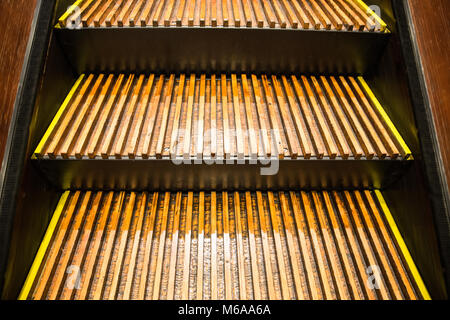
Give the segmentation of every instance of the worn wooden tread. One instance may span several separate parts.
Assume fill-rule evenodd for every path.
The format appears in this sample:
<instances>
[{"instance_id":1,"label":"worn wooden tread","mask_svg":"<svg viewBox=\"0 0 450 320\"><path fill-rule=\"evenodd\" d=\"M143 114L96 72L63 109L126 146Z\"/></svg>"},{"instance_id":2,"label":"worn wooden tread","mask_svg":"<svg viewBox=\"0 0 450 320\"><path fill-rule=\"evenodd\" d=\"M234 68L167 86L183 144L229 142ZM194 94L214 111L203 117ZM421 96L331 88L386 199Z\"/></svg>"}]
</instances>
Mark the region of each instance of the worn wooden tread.
<instances>
[{"instance_id":1,"label":"worn wooden tread","mask_svg":"<svg viewBox=\"0 0 450 320\"><path fill-rule=\"evenodd\" d=\"M235 74L227 75L121 74L82 74L57 113L34 153L36 158L64 159L124 159L183 158L208 159L277 157L295 159L408 159L411 153L386 113L362 77L342 76L279 76Z\"/></svg>"},{"instance_id":2,"label":"worn wooden tread","mask_svg":"<svg viewBox=\"0 0 450 320\"><path fill-rule=\"evenodd\" d=\"M77 0L58 21L58 27L68 28L119 27L231 27L258 28L277 28L356 31L369 32L387 32L386 25L362 0L227 0L101 0Z\"/></svg>"},{"instance_id":3,"label":"worn wooden tread","mask_svg":"<svg viewBox=\"0 0 450 320\"><path fill-rule=\"evenodd\" d=\"M426 289L379 191L361 191L220 192L113 192L65 191L45 238L50 240L45 250L39 250L39 258L31 270L21 294L21 299L420 299L428 297Z\"/></svg>"}]
</instances>

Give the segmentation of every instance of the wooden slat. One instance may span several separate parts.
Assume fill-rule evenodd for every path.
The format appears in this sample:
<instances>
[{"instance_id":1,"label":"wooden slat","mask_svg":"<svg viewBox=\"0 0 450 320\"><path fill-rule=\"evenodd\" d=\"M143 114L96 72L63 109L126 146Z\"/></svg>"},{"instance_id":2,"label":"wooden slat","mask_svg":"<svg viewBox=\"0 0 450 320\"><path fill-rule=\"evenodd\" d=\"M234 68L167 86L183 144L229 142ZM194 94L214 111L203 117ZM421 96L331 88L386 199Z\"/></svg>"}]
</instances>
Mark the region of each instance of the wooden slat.
<instances>
[{"instance_id":1,"label":"wooden slat","mask_svg":"<svg viewBox=\"0 0 450 320\"><path fill-rule=\"evenodd\" d=\"M167 288L167 300L174 300L175 282L176 272L178 252L178 241L180 230L180 225L182 193L177 191L176 197L175 212L172 233L172 240L170 257L169 264L169 272Z\"/></svg>"},{"instance_id":2,"label":"wooden slat","mask_svg":"<svg viewBox=\"0 0 450 320\"><path fill-rule=\"evenodd\" d=\"M290 211L286 197L284 192L279 192L280 205L283 221L285 228L287 242L289 253L289 257L294 280L295 288L297 299L301 300L305 300L305 294L304 294L301 282L300 269L301 267L298 263L299 260L295 252L294 236L295 232L291 220Z\"/></svg>"},{"instance_id":3,"label":"wooden slat","mask_svg":"<svg viewBox=\"0 0 450 320\"><path fill-rule=\"evenodd\" d=\"M143 267L141 273L139 286L138 293L138 299L142 300L146 298L146 292L150 261L151 253L153 249L152 248L153 236L155 232L155 224L159 198L159 193L155 192L153 195L151 209L149 217L147 218L149 222L148 222L143 234L144 244L144 258L142 263Z\"/></svg>"},{"instance_id":4,"label":"wooden slat","mask_svg":"<svg viewBox=\"0 0 450 320\"><path fill-rule=\"evenodd\" d=\"M323 295L319 279L318 278L316 269L317 269L315 261L313 254L311 242L308 231L304 213L302 209L298 198L295 192L291 191L290 193L290 197L292 205L295 224L296 224L297 233L299 238L300 250L303 258L303 262L305 266L307 278L310 290L310 296L315 300L322 299Z\"/></svg>"},{"instance_id":5,"label":"wooden slat","mask_svg":"<svg viewBox=\"0 0 450 320\"><path fill-rule=\"evenodd\" d=\"M310 200L310 195L309 195L302 191L301 193L301 197L305 210L305 214L306 220L309 226L309 235L310 233L312 247L314 251L316 260L320 275L321 282L324 290L324 298L328 300L333 300L337 298L330 269L328 260L326 254L325 248L323 242L325 241L320 236L320 230L319 225L313 210L314 210Z\"/></svg>"},{"instance_id":6,"label":"wooden slat","mask_svg":"<svg viewBox=\"0 0 450 320\"><path fill-rule=\"evenodd\" d=\"M292 127L290 121L290 115L289 111L286 106L286 102L283 95L281 87L278 80L276 76L272 76L272 86L274 87L277 101L283 122L283 127L285 131L290 150L290 156L295 159L300 153L297 147L298 143L296 137L293 135L297 132Z\"/></svg>"},{"instance_id":7,"label":"wooden slat","mask_svg":"<svg viewBox=\"0 0 450 320\"><path fill-rule=\"evenodd\" d=\"M152 21L152 25L155 27L159 26L159 22L162 17L164 9L164 4L165 0L160 0L160 2L156 5L156 9L153 15Z\"/></svg>"},{"instance_id":8,"label":"wooden slat","mask_svg":"<svg viewBox=\"0 0 450 320\"><path fill-rule=\"evenodd\" d=\"M125 209L124 218L121 223L119 232L117 236L117 240L119 245L118 250L118 255L115 262L115 268L114 266L112 281L109 294L109 300L113 300L116 299L120 276L122 272L123 262L125 254L125 250L127 245L128 239L128 234L130 229L130 225L133 214L135 203L136 197L136 193L131 193L127 205Z\"/></svg>"},{"instance_id":9,"label":"wooden slat","mask_svg":"<svg viewBox=\"0 0 450 320\"><path fill-rule=\"evenodd\" d=\"M238 7L237 0L231 0L233 16L234 16L234 26L236 27L240 27L241 24L239 23L241 22L239 9Z\"/></svg>"},{"instance_id":10,"label":"wooden slat","mask_svg":"<svg viewBox=\"0 0 450 320\"><path fill-rule=\"evenodd\" d=\"M197 138L197 146L196 155L197 159L202 159L203 157L204 143L204 136L205 116L205 112L206 90L206 76L202 75L200 79L200 90L199 105L198 120L198 124L197 131L198 129Z\"/></svg>"},{"instance_id":11,"label":"wooden slat","mask_svg":"<svg viewBox=\"0 0 450 320\"><path fill-rule=\"evenodd\" d=\"M71 130L69 130L64 140L60 146L59 145L59 150L63 158L68 158L71 154L72 148L74 147L75 143L82 131L83 126L86 122L86 118L89 113L89 108L94 102L97 96L99 88L104 78L104 74L100 74L92 87L83 104L77 111L71 123ZM87 124L90 125L92 128L92 124Z\"/></svg>"},{"instance_id":12,"label":"wooden slat","mask_svg":"<svg viewBox=\"0 0 450 320\"><path fill-rule=\"evenodd\" d=\"M98 192L95 196L91 207L86 217L86 221L83 227L78 243L78 249L77 247L73 258L70 262L72 266L76 266L80 267L80 270L86 270L85 268L86 264L84 260L85 256L87 252L89 241L92 235L90 234L93 232L94 222L98 212L99 212L101 200L103 195L102 192ZM71 298L75 293L74 289L82 289L80 288L64 286L63 290L59 298L59 299L63 300L67 300ZM83 271L81 274L77 275L81 278L80 281L80 287L82 283L82 277L84 273ZM112 199L111 197L108 198Z\"/></svg>"},{"instance_id":13,"label":"wooden slat","mask_svg":"<svg viewBox=\"0 0 450 320\"><path fill-rule=\"evenodd\" d=\"M354 223L356 233L357 233L364 251L367 257L368 262L368 266L379 266L378 260L377 260L375 255L374 250L370 244L370 241L368 236L364 229L364 226L357 208L352 198L352 195L348 191L344 191L344 196ZM379 287L379 293L383 299L390 299L391 297L386 284L383 274L379 274L379 279L378 283Z\"/></svg>"},{"instance_id":14,"label":"wooden slat","mask_svg":"<svg viewBox=\"0 0 450 320\"><path fill-rule=\"evenodd\" d=\"M304 87L306 91L306 95L311 106L315 116L318 121L318 127L324 139L325 144L330 158L335 158L338 153L337 147L332 135L328 128L324 115L320 109L312 89L308 80L305 76L301 76Z\"/></svg>"},{"instance_id":15,"label":"wooden slat","mask_svg":"<svg viewBox=\"0 0 450 320\"><path fill-rule=\"evenodd\" d=\"M257 27L262 28L264 25L264 15L260 7L260 2L257 0L251 0L252 2L253 9L257 22Z\"/></svg>"},{"instance_id":16,"label":"wooden slat","mask_svg":"<svg viewBox=\"0 0 450 320\"><path fill-rule=\"evenodd\" d=\"M217 300L218 296L218 288L217 281L218 277L217 260L217 232L218 234L217 227L217 203L216 192L211 192L211 300Z\"/></svg>"},{"instance_id":17,"label":"wooden slat","mask_svg":"<svg viewBox=\"0 0 450 320\"><path fill-rule=\"evenodd\" d=\"M59 268L59 272L55 272L53 276L53 280L49 289L47 298L50 300L55 300L58 296L61 290L65 285L63 280L68 269L71 258L72 252L76 246L76 244L80 235L80 231L81 225L83 221L88 210L87 211L92 192L86 192L82 201L81 206L78 213L74 217L70 229L67 230L68 236L61 251L61 255L58 262Z\"/></svg>"},{"instance_id":18,"label":"wooden slat","mask_svg":"<svg viewBox=\"0 0 450 320\"><path fill-rule=\"evenodd\" d=\"M278 22L279 26L282 28L286 28L287 24L287 22L283 12L280 6L276 0L273 0L272 3L275 15L276 15Z\"/></svg>"},{"instance_id":19,"label":"wooden slat","mask_svg":"<svg viewBox=\"0 0 450 320\"><path fill-rule=\"evenodd\" d=\"M170 201L170 192L165 192L164 201L164 205L163 209L162 216L161 228L159 234L159 245L157 251L157 256L155 273L155 277L153 281L153 286L152 299L155 300L159 299L160 295L161 287L162 269L163 265L164 249L166 240L167 230L167 225L169 209Z\"/></svg>"},{"instance_id":20,"label":"wooden slat","mask_svg":"<svg viewBox=\"0 0 450 320\"><path fill-rule=\"evenodd\" d=\"M56 114L49 127L46 131L43 137L35 150L34 154L37 158L41 158L50 141L51 137L53 136L61 117L63 117L68 108L73 100L76 92L78 88L85 76L86 75L82 74L75 83Z\"/></svg>"},{"instance_id":21,"label":"wooden slat","mask_svg":"<svg viewBox=\"0 0 450 320\"><path fill-rule=\"evenodd\" d=\"M309 29L310 27L310 21L308 17L303 9L300 5L299 1L291 1L291 5L293 6L293 9L299 19L300 19L303 29Z\"/></svg>"},{"instance_id":22,"label":"wooden slat","mask_svg":"<svg viewBox=\"0 0 450 320\"><path fill-rule=\"evenodd\" d=\"M178 155L177 150L179 148L178 144L179 134L179 129L181 114L181 109L183 100L183 96L185 81L185 76L183 73L180 77L178 84L178 88L176 102L175 113L173 121L172 132L170 146L170 152L171 156L176 156Z\"/></svg>"},{"instance_id":23,"label":"wooden slat","mask_svg":"<svg viewBox=\"0 0 450 320\"><path fill-rule=\"evenodd\" d=\"M311 133L312 140L315 146L316 155L319 159L324 157L325 151L325 146L316 124L312 111L309 104L308 104L306 96L300 84L295 76L291 76L291 78L297 98L299 102L301 109L303 112L308 126Z\"/></svg>"},{"instance_id":24,"label":"wooden slat","mask_svg":"<svg viewBox=\"0 0 450 320\"><path fill-rule=\"evenodd\" d=\"M377 294L375 290L371 290L366 284L367 275L366 271L368 266L369 266L365 260L358 241L352 224L350 214L345 206L344 200L337 192L333 192L333 199L336 204L342 222L342 226L347 239L351 254L355 262L358 272L358 278L361 282L365 293L365 298L370 300L374 300L378 299Z\"/></svg>"},{"instance_id":25,"label":"wooden slat","mask_svg":"<svg viewBox=\"0 0 450 320\"><path fill-rule=\"evenodd\" d=\"M196 292L197 296L197 300L202 300L204 295L203 290L204 278L203 280L204 260L204 248L205 226L205 193L200 191L199 196L199 205L198 228L198 246L197 251L198 249L197 268L197 288Z\"/></svg>"},{"instance_id":26,"label":"wooden slat","mask_svg":"<svg viewBox=\"0 0 450 320\"><path fill-rule=\"evenodd\" d=\"M135 158L138 146L138 139L140 139L140 133L142 132L143 126L145 121L144 120L147 114L148 110L151 89L152 89L155 76L152 74L149 78L141 96L141 100L139 102L139 109L136 116L137 122L136 126L134 127L134 131L131 132L131 139L128 145L127 154L128 152L128 157L132 159Z\"/></svg>"},{"instance_id":27,"label":"wooden slat","mask_svg":"<svg viewBox=\"0 0 450 320\"><path fill-rule=\"evenodd\" d=\"M272 139L274 139L273 143L276 149L277 155L280 159L284 158L284 152L281 138L281 134L282 128L278 127L277 116L278 112L277 111L274 101L272 90L269 85L268 80L266 75L262 75L262 82L267 102L268 106L269 113L272 132Z\"/></svg>"},{"instance_id":28,"label":"wooden slat","mask_svg":"<svg viewBox=\"0 0 450 320\"><path fill-rule=\"evenodd\" d=\"M81 21L83 27L88 27L92 22L93 17L93 13L98 9L98 7L101 3L101 1L86 1L80 9L82 13L82 17Z\"/></svg>"},{"instance_id":29,"label":"wooden slat","mask_svg":"<svg viewBox=\"0 0 450 320\"><path fill-rule=\"evenodd\" d=\"M309 20L311 21L314 28L315 29L320 29L321 27L321 23L314 11L306 0L299 0L302 9L308 17Z\"/></svg>"},{"instance_id":30,"label":"wooden slat","mask_svg":"<svg viewBox=\"0 0 450 320\"><path fill-rule=\"evenodd\" d=\"M113 8L109 12L105 20L105 23L107 27L111 27L113 23L114 23L121 8L125 2L124 0L118 0L115 4Z\"/></svg>"},{"instance_id":31,"label":"wooden slat","mask_svg":"<svg viewBox=\"0 0 450 320\"><path fill-rule=\"evenodd\" d=\"M260 133L262 137L262 144L261 148L266 156L269 157L272 155L272 148L269 142L268 135L268 129L266 126L266 115L262 103L262 93L260 89L259 83L256 75L252 75L252 82L254 90L255 97L255 101L257 106L258 115L260 122Z\"/></svg>"},{"instance_id":32,"label":"wooden slat","mask_svg":"<svg viewBox=\"0 0 450 320\"><path fill-rule=\"evenodd\" d=\"M151 143L154 129L156 120L155 122L159 104L161 100L162 93L164 82L164 75L160 75L158 82L156 86L155 91L152 98L151 105L150 113L148 117L149 119L147 128L145 128L146 131L144 137L143 135L144 141L141 153L142 157L147 158L150 152Z\"/></svg>"},{"instance_id":33,"label":"wooden slat","mask_svg":"<svg viewBox=\"0 0 450 320\"><path fill-rule=\"evenodd\" d=\"M188 192L188 200L186 216L186 221L184 235L184 244L185 242L184 251L184 256L183 275L184 279L182 286L181 299L185 300L189 299L189 286L190 264L191 244L192 226L192 222L193 200L193 192Z\"/></svg>"},{"instance_id":34,"label":"wooden slat","mask_svg":"<svg viewBox=\"0 0 450 320\"><path fill-rule=\"evenodd\" d=\"M338 299L345 300L350 300L350 295L348 286L345 280L345 276L336 247L333 235L331 233L330 227L328 223L327 215L324 210L324 205L321 198L317 192L313 191L312 194L313 200L316 210L316 214L318 222L317 226L322 233L323 242L325 246L326 251L328 260L329 261L335 285L336 294Z\"/></svg>"},{"instance_id":35,"label":"wooden slat","mask_svg":"<svg viewBox=\"0 0 450 320\"><path fill-rule=\"evenodd\" d=\"M314 90L317 94L320 105L333 136L335 143L336 143L342 157L345 159L349 157L351 151L345 139L345 137L338 125L336 120L334 116L322 90L316 78L313 76L311 78L314 88Z\"/></svg>"},{"instance_id":36,"label":"wooden slat","mask_svg":"<svg viewBox=\"0 0 450 320\"><path fill-rule=\"evenodd\" d=\"M246 27L252 27L252 22L253 24L251 10L251 5L250 5L248 0L242 0L242 5L245 18L245 23Z\"/></svg>"},{"instance_id":37,"label":"wooden slat","mask_svg":"<svg viewBox=\"0 0 450 320\"><path fill-rule=\"evenodd\" d=\"M162 156L165 137L169 119L168 120L172 98L172 94L175 78L176 77L172 74L169 79L169 81L168 85L166 89L166 93L164 102L164 106L162 112L162 120L160 128L159 135L157 142L156 149L156 154L157 158L161 158Z\"/></svg>"},{"instance_id":38,"label":"wooden slat","mask_svg":"<svg viewBox=\"0 0 450 320\"><path fill-rule=\"evenodd\" d=\"M336 92L336 96L341 105L342 106L347 118L352 125L362 147L364 151L366 158L372 159L375 154L375 150L372 145L367 135L359 121L354 111L350 105L342 89L337 81L334 77L330 77L333 87Z\"/></svg>"},{"instance_id":39,"label":"wooden slat","mask_svg":"<svg viewBox=\"0 0 450 320\"><path fill-rule=\"evenodd\" d=\"M232 74L231 77L232 86L233 100L234 113L236 133L237 149L237 155L239 159L244 159L244 139L241 121L240 103L239 98L237 78L235 74Z\"/></svg>"},{"instance_id":40,"label":"wooden slat","mask_svg":"<svg viewBox=\"0 0 450 320\"><path fill-rule=\"evenodd\" d=\"M303 124L302 117L300 113L300 110L297 106L294 95L292 89L285 76L282 76L283 84L284 88L285 88L288 101L291 113L293 117L296 132L303 150L303 154L304 158L309 159L313 151L313 147L310 145L308 140L306 136L307 130Z\"/></svg>"},{"instance_id":41,"label":"wooden slat","mask_svg":"<svg viewBox=\"0 0 450 320\"><path fill-rule=\"evenodd\" d=\"M117 23L119 27L123 27L124 25L124 21L128 21L127 20L132 9L133 8L132 5L135 4L134 1L127 1L123 6L122 11L121 9L120 13L117 18Z\"/></svg>"},{"instance_id":42,"label":"wooden slat","mask_svg":"<svg viewBox=\"0 0 450 320\"><path fill-rule=\"evenodd\" d=\"M222 14L223 26L227 27L229 24L229 18L227 0L222 0L221 2Z\"/></svg>"},{"instance_id":43,"label":"wooden slat","mask_svg":"<svg viewBox=\"0 0 450 320\"><path fill-rule=\"evenodd\" d=\"M210 148L212 157L215 157L217 152L217 101L216 90L217 86L216 81L216 76L212 74L211 79L211 113L210 111L211 119L211 124L210 122L211 128L210 127L211 133L211 143Z\"/></svg>"},{"instance_id":44,"label":"wooden slat","mask_svg":"<svg viewBox=\"0 0 450 320\"><path fill-rule=\"evenodd\" d=\"M380 269L383 270L390 288L390 292L395 299L400 300L404 298L398 281L391 266L380 238L368 211L361 194L359 191L355 191L354 194L359 207L359 211L366 227L366 232L368 231L370 238L372 244L377 254L378 261L381 261Z\"/></svg>"},{"instance_id":45,"label":"wooden slat","mask_svg":"<svg viewBox=\"0 0 450 320\"><path fill-rule=\"evenodd\" d=\"M254 222L253 210L251 194L248 190L245 194L246 200L247 215L248 221L247 220L248 225L250 253L251 264L252 276L252 280L254 296L254 300L261 300L261 292L259 272L258 265L258 261L256 253L256 243L255 238L256 234L256 230Z\"/></svg>"},{"instance_id":46,"label":"wooden slat","mask_svg":"<svg viewBox=\"0 0 450 320\"><path fill-rule=\"evenodd\" d=\"M256 194L257 198L257 204L261 234L263 251L264 259L264 263L266 274L268 295L269 299L277 299L275 291L272 267L270 259L270 255L268 239L268 229L269 227L266 220L263 203L262 193L258 191Z\"/></svg>"},{"instance_id":47,"label":"wooden slat","mask_svg":"<svg viewBox=\"0 0 450 320\"><path fill-rule=\"evenodd\" d=\"M92 132L96 126L100 113L99 111L105 100L113 79L113 75L109 75L93 108L89 113L88 117L85 122L85 129L81 131L81 135L78 139L74 147L74 153L76 158L81 158L83 154L85 148L89 140L87 138L91 136Z\"/></svg>"},{"instance_id":48,"label":"wooden slat","mask_svg":"<svg viewBox=\"0 0 450 320\"><path fill-rule=\"evenodd\" d=\"M358 159L362 156L364 152L355 134L355 133L345 115L344 112L338 102L337 98L334 94L330 85L325 76L321 76L321 81L324 87L327 97L331 103L331 105L339 123L342 130L346 138L346 142L351 149L355 158Z\"/></svg>"},{"instance_id":49,"label":"wooden slat","mask_svg":"<svg viewBox=\"0 0 450 320\"><path fill-rule=\"evenodd\" d=\"M317 0L317 3L329 18L330 20L333 24L335 29L338 30L342 30L344 24L343 24L342 20L335 11L329 4L326 0Z\"/></svg>"},{"instance_id":50,"label":"wooden slat","mask_svg":"<svg viewBox=\"0 0 450 320\"><path fill-rule=\"evenodd\" d=\"M105 276L107 271L110 266L110 261L116 236L118 226L124 200L125 196L125 192L120 192L119 198L114 205L113 211L108 223L108 232L105 236L102 245L104 249L104 253L102 259L100 267L99 265L100 270L99 274L104 276L99 277L94 290L91 297L95 300L100 300L103 296L104 290Z\"/></svg>"},{"instance_id":51,"label":"wooden slat","mask_svg":"<svg viewBox=\"0 0 450 320\"><path fill-rule=\"evenodd\" d=\"M293 29L297 29L299 25L299 20L296 15L294 11L291 6L290 1L284 0L282 0L281 3L286 14L286 16L290 24L290 25Z\"/></svg>"},{"instance_id":52,"label":"wooden slat","mask_svg":"<svg viewBox=\"0 0 450 320\"><path fill-rule=\"evenodd\" d=\"M187 115L186 122L185 131L183 139L184 144L183 149L183 156L186 160L190 157L191 143L191 132L192 128L193 110L194 97L195 87L195 78L196 80L195 74L191 74L189 82L189 94L187 108Z\"/></svg>"},{"instance_id":53,"label":"wooden slat","mask_svg":"<svg viewBox=\"0 0 450 320\"><path fill-rule=\"evenodd\" d=\"M360 121L363 126L365 132L367 132L370 137L372 144L375 148L379 158L385 158L387 154L386 148L382 142L380 137L375 130L373 126L373 121L370 120L362 108L354 92L353 92L345 78L346 77L339 77L340 80L352 102L355 112Z\"/></svg>"},{"instance_id":54,"label":"wooden slat","mask_svg":"<svg viewBox=\"0 0 450 320\"><path fill-rule=\"evenodd\" d=\"M72 119L75 115L78 110L77 109L78 106L83 100L92 80L94 79L94 75L90 74L81 88L79 94L75 98L69 109L67 111L59 124L59 125L54 134L50 138L49 136L48 142L47 153L51 158L55 156L57 147L61 142L61 141L67 132L73 120Z\"/></svg>"},{"instance_id":55,"label":"wooden slat","mask_svg":"<svg viewBox=\"0 0 450 320\"><path fill-rule=\"evenodd\" d=\"M129 19L129 25L132 26L138 25L139 14L143 12L142 11L147 2L148 1L143 2L138 0L133 10L130 14Z\"/></svg>"},{"instance_id":56,"label":"wooden slat","mask_svg":"<svg viewBox=\"0 0 450 320\"><path fill-rule=\"evenodd\" d=\"M224 150L224 154L225 158L229 158L231 154L231 143L230 130L229 117L228 106L227 85L227 81L226 76L222 73L220 82L221 84L221 100L222 108L223 122Z\"/></svg>"},{"instance_id":57,"label":"wooden slat","mask_svg":"<svg viewBox=\"0 0 450 320\"><path fill-rule=\"evenodd\" d=\"M341 259L348 281L348 286L351 290L352 295L351 298L357 300L365 299L361 290L360 285L353 262L352 257L347 244L345 240L345 237L341 229L338 218L333 207L332 201L328 192L323 192L324 199L326 211L325 214L329 217L331 224L330 228L332 229L334 234Z\"/></svg>"},{"instance_id":58,"label":"wooden slat","mask_svg":"<svg viewBox=\"0 0 450 320\"><path fill-rule=\"evenodd\" d=\"M275 28L276 24L276 18L274 13L271 7L270 6L269 1L262 1L262 6L267 20L270 28Z\"/></svg>"},{"instance_id":59,"label":"wooden slat","mask_svg":"<svg viewBox=\"0 0 450 320\"><path fill-rule=\"evenodd\" d=\"M323 11L321 7L318 5L316 1L311 1L309 2L310 4L312 9L318 18L321 22L323 27L328 30L330 30L332 26L331 20L329 18Z\"/></svg>"},{"instance_id":60,"label":"wooden slat","mask_svg":"<svg viewBox=\"0 0 450 320\"><path fill-rule=\"evenodd\" d=\"M365 96L363 92L356 81L353 77L349 77L350 83L356 94L357 98L363 107L364 111L367 115L370 121L374 126L377 134L381 139L383 144L386 148L389 153L389 156L394 159L399 156L397 149L391 137L383 124Z\"/></svg>"},{"instance_id":61,"label":"wooden slat","mask_svg":"<svg viewBox=\"0 0 450 320\"><path fill-rule=\"evenodd\" d=\"M229 216L228 192L222 192L222 199L223 221L223 235L224 257L224 264L225 274L224 278L225 292L225 299L229 300L233 298L232 294L231 261L231 255L230 248L231 244L230 239Z\"/></svg>"},{"instance_id":62,"label":"wooden slat","mask_svg":"<svg viewBox=\"0 0 450 320\"><path fill-rule=\"evenodd\" d=\"M128 269L127 273L125 286L122 298L123 300L127 300L131 299L131 292L134 276L136 271L137 263L137 256L141 239L142 229L144 221L145 212L147 204L147 194L145 191L140 198L139 204L137 205L138 211L136 230L134 236L130 260L128 265Z\"/></svg>"},{"instance_id":63,"label":"wooden slat","mask_svg":"<svg viewBox=\"0 0 450 320\"><path fill-rule=\"evenodd\" d=\"M130 75L122 90L119 98L118 105L113 111L110 121L111 121L109 126L105 133L105 138L104 142L100 151L102 158L108 158L109 154L109 150L110 150L113 144L113 136L116 135L118 129L120 125L120 119L127 101L128 94L131 88L134 79L134 75Z\"/></svg>"},{"instance_id":64,"label":"wooden slat","mask_svg":"<svg viewBox=\"0 0 450 320\"><path fill-rule=\"evenodd\" d=\"M404 270L405 267L403 266L397 249L396 249L394 240L390 233L386 224L384 221L380 212L376 205L376 202L370 191L366 190L365 189L364 193L367 200L369 204L370 209L373 213L374 218L377 230L380 232L385 244L387 247L388 255L392 258L394 267L398 270ZM399 274L403 285L405 286L408 299L414 300L418 299L418 298L409 278L408 273L399 271L398 274Z\"/></svg>"},{"instance_id":65,"label":"wooden slat","mask_svg":"<svg viewBox=\"0 0 450 320\"><path fill-rule=\"evenodd\" d=\"M254 121L253 114L251 109L250 94L250 90L247 79L247 75L241 75L241 79L243 90L244 100L246 113L248 132L250 147L250 154L249 154L252 159L256 159L258 152L258 148L256 134L257 134L256 129L254 126Z\"/></svg>"},{"instance_id":66,"label":"wooden slat","mask_svg":"<svg viewBox=\"0 0 450 320\"><path fill-rule=\"evenodd\" d=\"M240 204L240 197L239 192L235 191L234 194L234 205L235 223L236 227L235 228L237 247L238 272L239 280L239 298L242 300L247 300L247 295L245 273L245 264L244 259L245 261L243 242L241 215Z\"/></svg>"},{"instance_id":67,"label":"wooden slat","mask_svg":"<svg viewBox=\"0 0 450 320\"><path fill-rule=\"evenodd\" d=\"M144 81L144 75L140 75L137 82L136 86L134 88L129 105L125 112L124 116L121 121L124 125L118 134L118 136L114 153L115 157L120 159L123 153L123 151L126 147L127 139L129 132L131 128L132 121L131 120L138 102L141 90L142 85Z\"/></svg>"}]
</instances>

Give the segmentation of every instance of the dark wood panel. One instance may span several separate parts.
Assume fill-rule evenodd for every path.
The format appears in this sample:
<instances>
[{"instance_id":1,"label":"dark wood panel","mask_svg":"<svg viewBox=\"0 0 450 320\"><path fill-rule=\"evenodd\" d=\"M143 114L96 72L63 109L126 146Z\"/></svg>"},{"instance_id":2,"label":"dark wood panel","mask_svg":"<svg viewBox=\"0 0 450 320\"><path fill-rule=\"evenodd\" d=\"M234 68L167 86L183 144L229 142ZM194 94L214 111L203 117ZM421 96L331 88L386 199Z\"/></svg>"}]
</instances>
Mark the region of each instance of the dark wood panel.
<instances>
[{"instance_id":1,"label":"dark wood panel","mask_svg":"<svg viewBox=\"0 0 450 320\"><path fill-rule=\"evenodd\" d=\"M36 0L0 0L0 92L0 162L3 158L10 121L13 110L17 89L19 83L23 61L27 45L28 38L36 4Z\"/></svg>"},{"instance_id":2,"label":"dark wood panel","mask_svg":"<svg viewBox=\"0 0 450 320\"><path fill-rule=\"evenodd\" d=\"M450 18L449 14L450 6L450 1L446 0L422 1L424 0L411 0L411 10L417 36L419 49L424 70L430 100L441 151L446 173L448 185L450 189L450 130L449 128L450 118L450 35L448 31L450 28Z\"/></svg>"}]
</instances>

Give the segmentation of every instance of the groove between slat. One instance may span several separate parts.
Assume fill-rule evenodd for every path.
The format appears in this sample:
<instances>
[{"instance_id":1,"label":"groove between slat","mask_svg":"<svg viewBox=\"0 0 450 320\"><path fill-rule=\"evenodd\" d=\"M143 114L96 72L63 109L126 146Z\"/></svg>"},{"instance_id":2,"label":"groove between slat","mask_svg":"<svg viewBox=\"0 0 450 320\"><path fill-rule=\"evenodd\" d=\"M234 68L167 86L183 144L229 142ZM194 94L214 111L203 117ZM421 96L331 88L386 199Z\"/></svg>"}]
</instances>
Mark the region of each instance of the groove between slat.
<instances>
[{"instance_id":1,"label":"groove between slat","mask_svg":"<svg viewBox=\"0 0 450 320\"><path fill-rule=\"evenodd\" d=\"M22 298L35 299L420 299L429 297L411 258L403 256L405 248L397 229L391 231L392 219L381 196L372 191L312 192L297 191L283 192L174 192L156 193L74 191L64 195L66 200L60 207L56 225L42 262L29 280Z\"/></svg>"}]
</instances>

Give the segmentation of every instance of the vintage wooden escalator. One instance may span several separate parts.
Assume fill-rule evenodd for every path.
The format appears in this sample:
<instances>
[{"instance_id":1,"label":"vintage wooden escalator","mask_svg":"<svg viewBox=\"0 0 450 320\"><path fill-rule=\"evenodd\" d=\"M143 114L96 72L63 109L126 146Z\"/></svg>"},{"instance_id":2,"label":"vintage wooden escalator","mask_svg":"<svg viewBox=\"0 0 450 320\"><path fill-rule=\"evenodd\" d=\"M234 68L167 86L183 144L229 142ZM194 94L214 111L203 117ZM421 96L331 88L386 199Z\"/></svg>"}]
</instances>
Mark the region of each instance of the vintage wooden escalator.
<instances>
[{"instance_id":1,"label":"vintage wooden escalator","mask_svg":"<svg viewBox=\"0 0 450 320\"><path fill-rule=\"evenodd\" d=\"M50 39L40 94L33 115L35 129L28 145L30 166L53 192L41 216L40 231L34 231L34 239L40 239L26 268L28 276L22 279L19 299L378 299L427 299L445 296L437 236L432 231L422 246L416 228L433 226L426 190L412 188L422 178L420 144L415 137L414 113L403 93L408 86L402 71L396 70L398 50L395 17L388 14L384 23L385 6L368 6L361 0L227 0L221 1L79 0L70 6L68 1L57 2L51 22ZM23 213L13 232L12 243L19 241ZM428 245L430 258L424 257Z\"/></svg>"}]
</instances>

